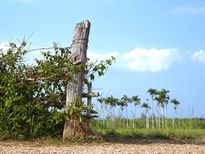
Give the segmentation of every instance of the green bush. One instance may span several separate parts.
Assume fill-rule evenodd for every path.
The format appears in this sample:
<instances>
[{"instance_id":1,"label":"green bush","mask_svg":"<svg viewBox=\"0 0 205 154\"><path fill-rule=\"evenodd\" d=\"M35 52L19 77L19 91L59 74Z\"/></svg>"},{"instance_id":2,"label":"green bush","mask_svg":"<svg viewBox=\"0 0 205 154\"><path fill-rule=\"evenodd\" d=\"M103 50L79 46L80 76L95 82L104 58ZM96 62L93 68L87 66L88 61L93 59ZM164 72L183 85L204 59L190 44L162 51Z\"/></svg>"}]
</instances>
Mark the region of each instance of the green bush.
<instances>
[{"instance_id":1,"label":"green bush","mask_svg":"<svg viewBox=\"0 0 205 154\"><path fill-rule=\"evenodd\" d=\"M65 94L65 90L61 89L66 86L66 82L69 80L69 76L63 81L57 78L64 76L66 70L67 72L69 68L63 69L65 70L59 69L64 65L70 63L70 59L67 58L67 56L70 52L67 50L63 50L55 49L55 55L50 55L50 53L43 53L45 61L41 60L36 60L37 65L32 67L25 64L24 60L24 56L27 52L25 49L26 43L24 42L18 47L15 43L10 43L10 48L6 54L1 53L0 58L0 104L0 125L1 135L7 135L10 137L22 140L24 139L50 135L55 136L61 135L63 127L64 121L64 112L57 112L64 107L65 103L61 99ZM52 78L57 80L38 80L42 77L47 78ZM79 69L78 67L73 69Z\"/></svg>"},{"instance_id":2,"label":"green bush","mask_svg":"<svg viewBox=\"0 0 205 154\"><path fill-rule=\"evenodd\" d=\"M100 63L95 65L86 63L86 65L81 64L75 65L73 64L70 51L66 48L57 47L55 42L53 48L54 52L53 56L50 52L42 52L44 60L35 59L36 65L27 65L24 60L24 56L29 52L26 48L26 42L24 41L18 46L14 43L10 43L10 49L5 53L0 53L0 135L2 136L6 135L10 138L20 139L18 140L31 139L46 136L61 136L62 134L65 118L80 118L77 120L82 121L81 115L85 110L91 107L85 107L82 98L75 99L78 101L71 102L71 107L65 113L65 102L66 94L65 92L67 84L71 79L72 75L77 73L85 69L90 70L84 82L87 83L89 78L91 80L95 79L94 73L98 73L101 77L112 63L112 61L116 59L112 56L112 60L101 61Z\"/></svg>"}]
</instances>

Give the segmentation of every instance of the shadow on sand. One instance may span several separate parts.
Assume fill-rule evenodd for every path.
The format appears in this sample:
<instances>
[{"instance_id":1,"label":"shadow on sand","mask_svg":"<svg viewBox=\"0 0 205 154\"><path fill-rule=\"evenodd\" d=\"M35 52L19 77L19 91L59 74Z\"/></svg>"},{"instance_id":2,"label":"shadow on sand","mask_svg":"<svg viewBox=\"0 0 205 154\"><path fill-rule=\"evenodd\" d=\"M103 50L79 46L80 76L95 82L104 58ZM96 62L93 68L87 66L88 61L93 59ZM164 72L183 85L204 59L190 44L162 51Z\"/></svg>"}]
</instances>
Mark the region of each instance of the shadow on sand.
<instances>
[{"instance_id":1,"label":"shadow on sand","mask_svg":"<svg viewBox=\"0 0 205 154\"><path fill-rule=\"evenodd\" d=\"M197 139L188 139L190 140L186 139L187 140L180 139L182 140L176 139L157 139L147 138L147 139L131 137L119 137L115 136L109 137L105 136L104 138L103 136L103 140L106 142L114 143L131 144L140 144L144 145L151 144L167 144L165 143L170 144L190 144L201 145L205 145L205 138Z\"/></svg>"}]
</instances>

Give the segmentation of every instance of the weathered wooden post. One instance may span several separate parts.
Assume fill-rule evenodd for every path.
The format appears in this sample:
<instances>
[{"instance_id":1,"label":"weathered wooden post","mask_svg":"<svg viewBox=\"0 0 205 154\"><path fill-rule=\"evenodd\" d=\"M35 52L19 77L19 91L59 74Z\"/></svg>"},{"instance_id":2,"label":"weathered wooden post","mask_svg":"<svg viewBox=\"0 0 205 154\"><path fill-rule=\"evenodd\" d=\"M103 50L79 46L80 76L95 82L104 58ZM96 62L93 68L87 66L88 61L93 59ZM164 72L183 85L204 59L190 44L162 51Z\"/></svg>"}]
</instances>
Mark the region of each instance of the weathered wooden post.
<instances>
[{"instance_id":1,"label":"weathered wooden post","mask_svg":"<svg viewBox=\"0 0 205 154\"><path fill-rule=\"evenodd\" d=\"M88 41L90 29L90 23L87 19L85 22L78 23L75 28L75 31L72 44L71 54L73 62L73 64L86 64L87 60L87 51ZM84 70L83 70L80 72L72 75L71 80L68 84L67 86L66 93L66 105L68 109L70 107L70 103L74 101L78 97L82 97L82 91L84 76ZM75 120L67 119L66 120L64 125L63 138L63 139L70 138L68 137L73 137L75 134Z\"/></svg>"}]
</instances>

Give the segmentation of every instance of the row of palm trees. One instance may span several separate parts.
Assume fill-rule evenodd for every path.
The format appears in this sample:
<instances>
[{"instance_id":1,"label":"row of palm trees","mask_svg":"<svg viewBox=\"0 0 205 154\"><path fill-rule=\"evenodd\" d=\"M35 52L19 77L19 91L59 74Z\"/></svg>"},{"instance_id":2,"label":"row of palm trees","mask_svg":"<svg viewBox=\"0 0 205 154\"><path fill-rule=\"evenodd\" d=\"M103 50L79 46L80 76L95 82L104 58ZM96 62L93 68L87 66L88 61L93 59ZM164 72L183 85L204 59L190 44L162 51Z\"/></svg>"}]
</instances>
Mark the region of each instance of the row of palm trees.
<instances>
[{"instance_id":1,"label":"row of palm trees","mask_svg":"<svg viewBox=\"0 0 205 154\"><path fill-rule=\"evenodd\" d=\"M143 103L142 107L144 107L146 109L146 112L148 112L147 110L149 109L153 110L152 111L151 115L152 123L152 128L155 128L155 126L159 128L167 128L167 118L166 120L167 114L167 107L168 103L173 103L174 105L174 109L173 122L172 127L174 128L175 117L176 111L177 108L180 103L176 99L172 99L170 102L169 91L164 89L163 89L160 91L159 91L156 89L154 89L150 88L147 92L149 93L152 99L152 107L148 106L148 100L147 103ZM158 114L159 115L155 117L156 119L156 125L154 125L154 108ZM147 128L149 128L149 124L147 121ZM154 107L154 102L156 102L156 107ZM160 110L161 108L161 112L160 114ZM161 118L161 123L160 121ZM160 125L161 124L163 125Z\"/></svg>"},{"instance_id":2,"label":"row of palm trees","mask_svg":"<svg viewBox=\"0 0 205 154\"><path fill-rule=\"evenodd\" d=\"M121 110L126 110L126 114L128 112L127 110L129 102L130 103L134 103L135 107L136 106L142 105L140 106L145 109L146 121L146 128L150 128L149 123L150 125L149 119L151 119L152 128L167 128L167 118L166 120L167 114L167 106L170 102L171 103L174 105L174 114L172 120L172 126L174 129L175 121L176 111L179 104L180 104L178 100L174 99L170 100L169 93L169 91L164 89L160 90L150 88L147 92L150 94L151 98L151 107L150 104L149 99L146 99L146 102L141 103L141 100L138 95L131 98L127 97L129 96L123 95L123 97L121 99L115 98L112 96L98 99L99 102L102 103L109 104L111 107L116 106L120 106L121 108ZM128 127L128 119L127 117L126 124ZM134 125L134 119L133 121L133 127Z\"/></svg>"}]
</instances>

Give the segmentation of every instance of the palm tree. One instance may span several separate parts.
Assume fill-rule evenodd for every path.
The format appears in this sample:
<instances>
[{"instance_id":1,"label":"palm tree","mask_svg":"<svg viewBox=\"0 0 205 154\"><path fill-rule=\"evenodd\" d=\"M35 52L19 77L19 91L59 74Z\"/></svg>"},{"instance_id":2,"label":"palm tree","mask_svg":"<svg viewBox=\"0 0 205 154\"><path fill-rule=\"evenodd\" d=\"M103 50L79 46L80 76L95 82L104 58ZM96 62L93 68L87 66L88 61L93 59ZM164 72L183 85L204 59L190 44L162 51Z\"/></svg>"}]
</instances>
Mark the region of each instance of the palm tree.
<instances>
[{"instance_id":1,"label":"palm tree","mask_svg":"<svg viewBox=\"0 0 205 154\"><path fill-rule=\"evenodd\" d=\"M169 97L168 93L170 92L168 90L162 89L162 93L163 97L162 95L165 106L165 113L164 111L165 115L164 115L166 127L167 129L167 118L166 120L167 112L167 106L169 102L170 97Z\"/></svg>"},{"instance_id":2,"label":"palm tree","mask_svg":"<svg viewBox=\"0 0 205 154\"><path fill-rule=\"evenodd\" d=\"M149 121L148 112L150 108L150 106L148 104L148 100L147 98L147 103L143 103L141 107L147 109L145 110L146 118L146 127L148 130L149 126Z\"/></svg>"},{"instance_id":3,"label":"palm tree","mask_svg":"<svg viewBox=\"0 0 205 154\"><path fill-rule=\"evenodd\" d=\"M161 89L163 90L157 92L158 96L159 97L155 97L155 99L158 103L157 105L161 107L161 112L162 124L162 128L164 128L164 122L166 118L165 119L167 111L164 109L167 108L167 103L168 105L169 99L170 99L168 93L170 92L164 89ZM166 127L167 125L167 120L166 122Z\"/></svg>"},{"instance_id":4,"label":"palm tree","mask_svg":"<svg viewBox=\"0 0 205 154\"><path fill-rule=\"evenodd\" d=\"M159 129L161 127L160 116L162 120L162 126L163 124L163 103L161 97L159 96L159 92L157 92L157 96L155 98L156 102L157 100L157 105L159 108L159 113L158 111L159 116L158 118L159 122L158 120L159 127L158 125ZM161 116L160 113L160 108L161 110Z\"/></svg>"},{"instance_id":5,"label":"palm tree","mask_svg":"<svg viewBox=\"0 0 205 154\"><path fill-rule=\"evenodd\" d=\"M147 92L151 95L152 99L152 117L151 115L152 119L152 128L154 128L154 111L153 113L154 108L153 105L154 97L157 93L157 90L155 89L150 88Z\"/></svg>"},{"instance_id":6,"label":"palm tree","mask_svg":"<svg viewBox=\"0 0 205 154\"><path fill-rule=\"evenodd\" d=\"M141 104L140 100L141 102L141 100L138 95L137 96L133 96L132 98L132 102L133 102L135 106L137 106ZM133 117L133 129L134 127L134 121L135 119Z\"/></svg>"},{"instance_id":7,"label":"palm tree","mask_svg":"<svg viewBox=\"0 0 205 154\"><path fill-rule=\"evenodd\" d=\"M99 98L98 101L99 102L102 104L105 104L105 108L107 112L108 110L107 109L107 105L111 106L110 107L110 110L112 110L112 108L116 106L117 104L118 106L119 100L120 99L115 98L111 95L110 97L103 98ZM107 127L109 124L109 120L113 120L114 119L107 118L106 119L102 121L104 122L103 123L104 125L105 121L106 120L107 122ZM110 111L108 117L112 117L110 113L113 113L111 112ZM112 122L111 124L113 124Z\"/></svg>"},{"instance_id":8,"label":"palm tree","mask_svg":"<svg viewBox=\"0 0 205 154\"><path fill-rule=\"evenodd\" d=\"M137 96L133 96L132 98L132 102L136 103L135 104L135 106L140 105L140 102L141 100L138 95Z\"/></svg>"},{"instance_id":9,"label":"palm tree","mask_svg":"<svg viewBox=\"0 0 205 154\"><path fill-rule=\"evenodd\" d=\"M173 123L172 124L174 129L175 121L175 117L177 106L181 103L175 99L172 99L171 102L172 103L174 104L174 112L173 119Z\"/></svg>"},{"instance_id":10,"label":"palm tree","mask_svg":"<svg viewBox=\"0 0 205 154\"><path fill-rule=\"evenodd\" d=\"M128 128L129 123L128 125L128 112L127 111L128 103L131 103L133 101L125 95L123 95L123 97L121 99L121 103L125 105L123 106L127 107L125 108L126 110L126 125Z\"/></svg>"}]
</instances>

